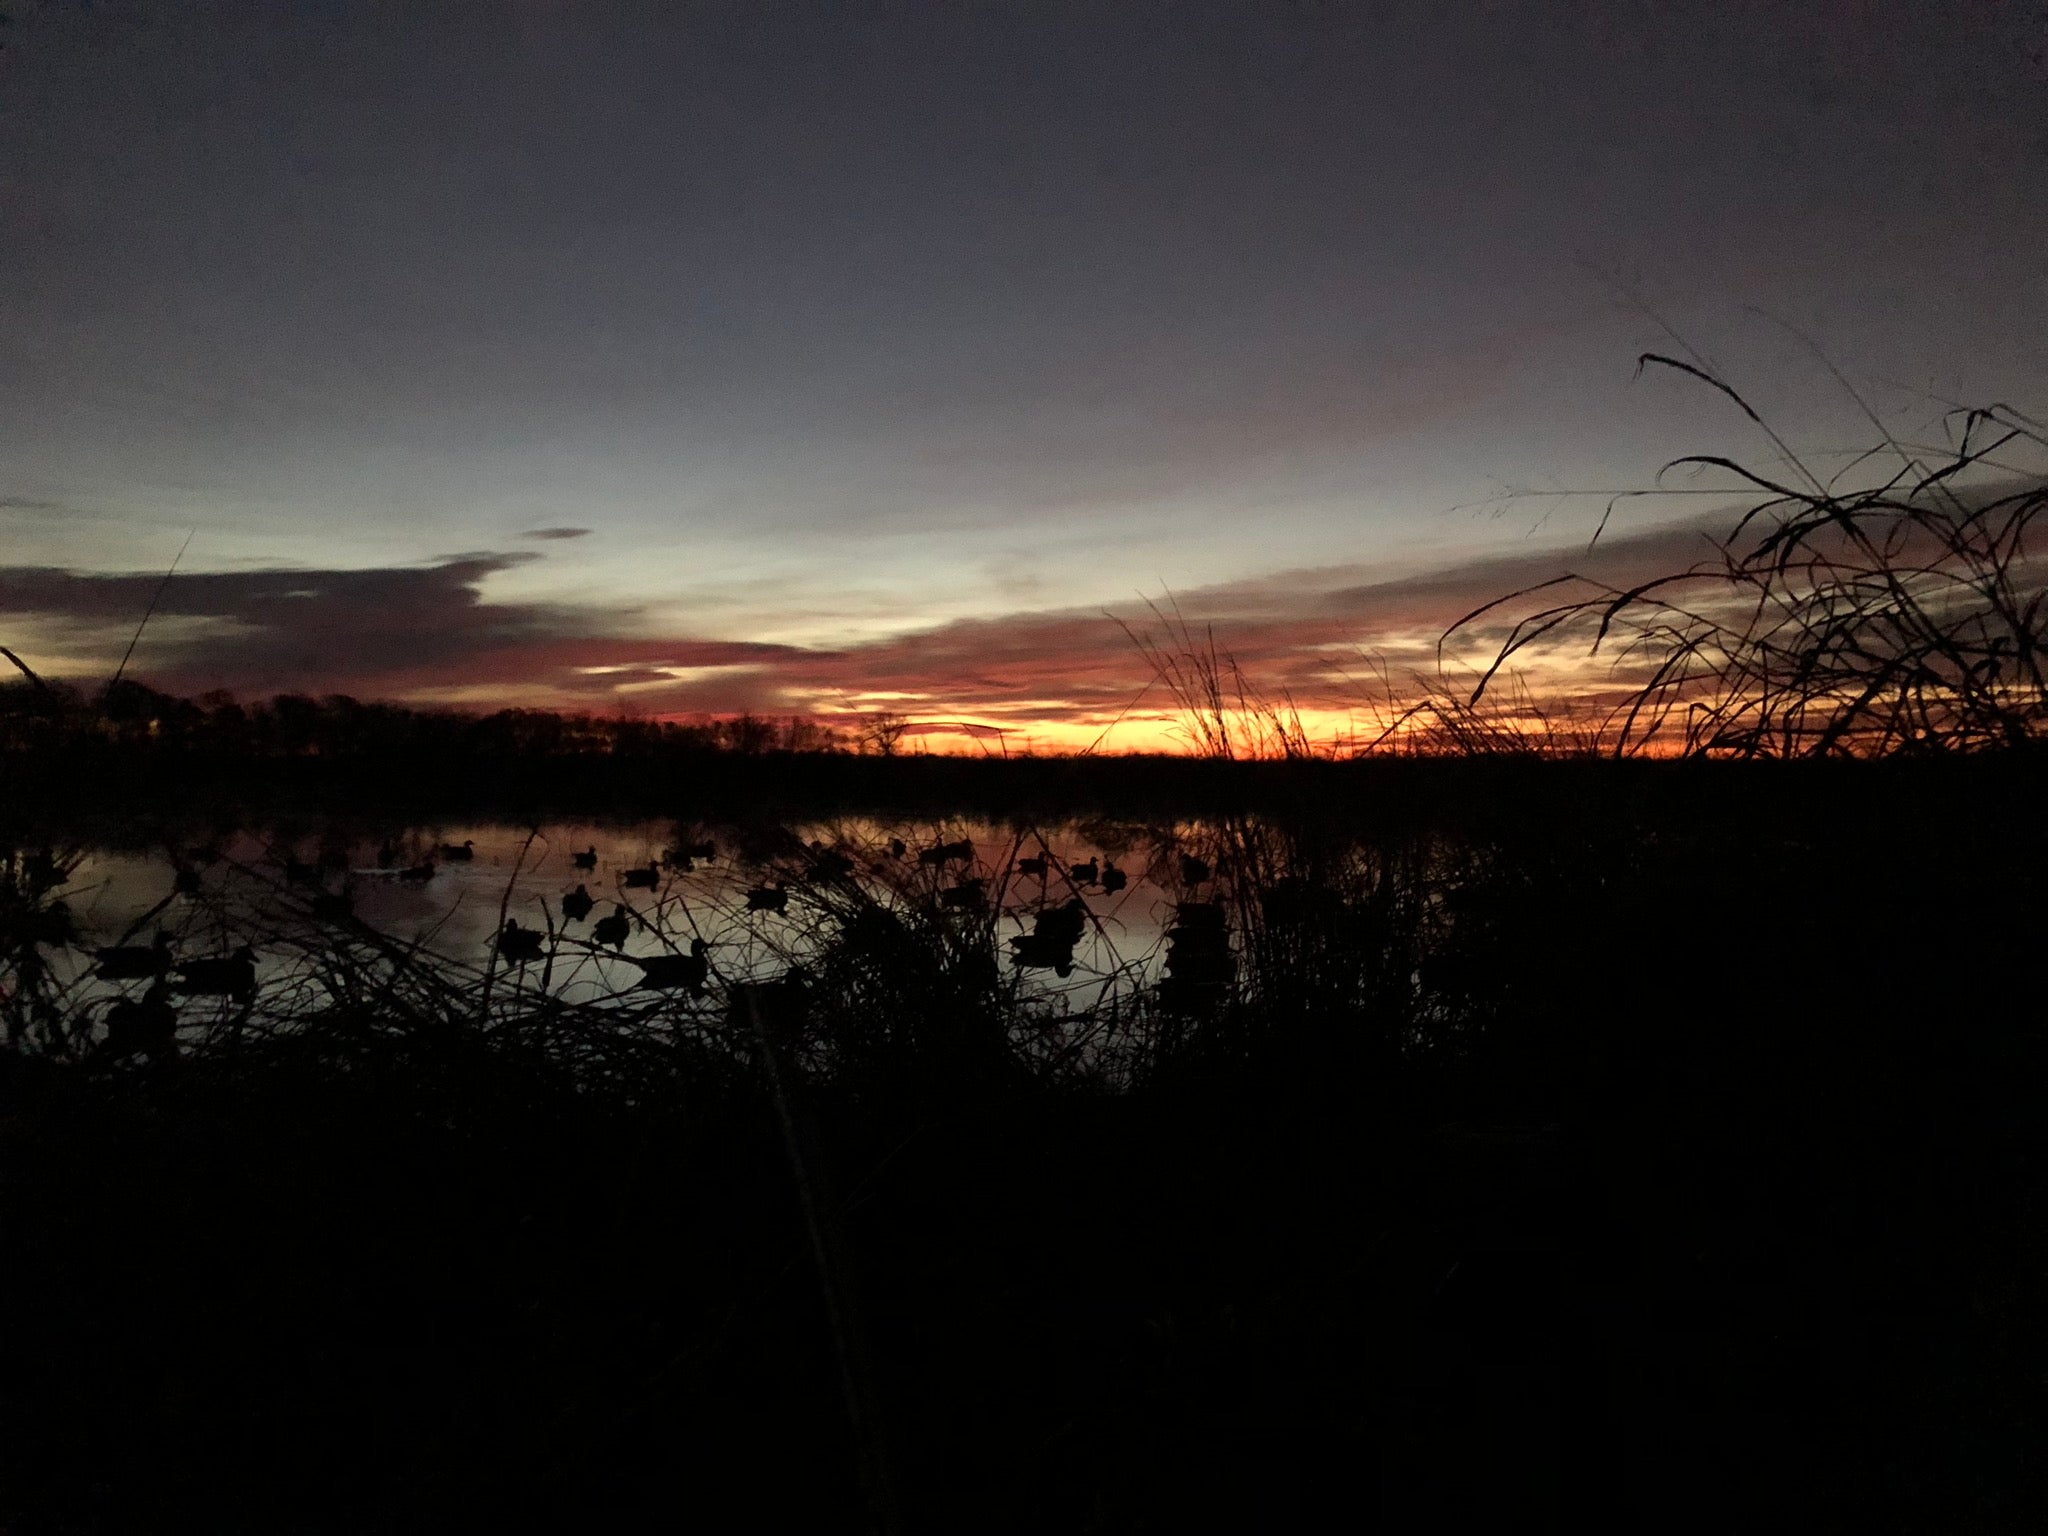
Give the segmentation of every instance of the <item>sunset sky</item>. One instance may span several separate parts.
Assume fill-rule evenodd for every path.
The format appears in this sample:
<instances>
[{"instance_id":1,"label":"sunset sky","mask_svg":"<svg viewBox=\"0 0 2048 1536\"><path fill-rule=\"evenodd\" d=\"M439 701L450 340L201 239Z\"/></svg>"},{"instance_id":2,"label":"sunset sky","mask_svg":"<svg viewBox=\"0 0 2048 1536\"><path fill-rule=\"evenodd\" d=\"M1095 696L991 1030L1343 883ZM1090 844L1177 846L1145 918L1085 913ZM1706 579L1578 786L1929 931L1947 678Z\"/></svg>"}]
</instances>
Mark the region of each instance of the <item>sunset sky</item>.
<instances>
[{"instance_id":1,"label":"sunset sky","mask_svg":"<svg viewBox=\"0 0 2048 1536\"><path fill-rule=\"evenodd\" d=\"M137 4L10 0L0 75L0 640L54 675L105 677L173 558L186 549L131 669L157 686L682 714L750 710L986 724L1047 747L1092 741L1145 687L1147 666L1120 628L1169 598L1264 683L1340 719L1374 669L1429 665L1443 624L1496 593L1579 566L1603 498L1507 498L1504 492L1640 488L1675 454L1764 450L1736 411L1693 382L1632 369L1672 326L1822 463L1867 446L1872 430L1784 322L1809 335L1907 437L1937 440L1952 402L2048 410L2048 11L2036 4L1600 6L1261 4ZM1625 510L1592 561L1620 575L1683 559L1720 503L1698 495ZM1143 699L1109 745L1153 745L1164 699Z\"/></svg>"}]
</instances>

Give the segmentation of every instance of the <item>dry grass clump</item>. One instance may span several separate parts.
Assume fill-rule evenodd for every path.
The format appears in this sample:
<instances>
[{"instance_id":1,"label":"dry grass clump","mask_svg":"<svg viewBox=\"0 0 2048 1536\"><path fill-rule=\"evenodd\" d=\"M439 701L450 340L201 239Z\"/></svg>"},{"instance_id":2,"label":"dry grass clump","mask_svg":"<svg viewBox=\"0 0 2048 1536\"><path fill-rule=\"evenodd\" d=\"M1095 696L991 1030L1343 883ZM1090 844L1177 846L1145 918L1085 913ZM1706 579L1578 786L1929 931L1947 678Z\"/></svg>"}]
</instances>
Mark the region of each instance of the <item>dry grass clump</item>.
<instances>
[{"instance_id":1,"label":"dry grass clump","mask_svg":"<svg viewBox=\"0 0 2048 1536\"><path fill-rule=\"evenodd\" d=\"M1547 604L1518 618L1461 707L1477 708L1502 669L1539 642L1584 634L1593 653L1613 653L1627 693L1602 730L1608 751L1746 759L1974 752L2035 746L2048 736L2048 569L2029 541L2048 502L2047 439L2039 423L2004 405L1951 413L1947 443L1927 449L1899 441L1869 412L1882 440L1843 470L1825 478L1785 444L1734 389L1701 366L1651 353L1643 360L1697 377L1735 402L1778 448L1783 468L1768 473L1722 455L1688 455L1670 465L1725 472L1737 489L1763 493L1708 558L1624 589L1572 574L1499 598L1457 621L1450 634L1542 593ZM1852 482L1873 465L1883 470L1874 481Z\"/></svg>"}]
</instances>

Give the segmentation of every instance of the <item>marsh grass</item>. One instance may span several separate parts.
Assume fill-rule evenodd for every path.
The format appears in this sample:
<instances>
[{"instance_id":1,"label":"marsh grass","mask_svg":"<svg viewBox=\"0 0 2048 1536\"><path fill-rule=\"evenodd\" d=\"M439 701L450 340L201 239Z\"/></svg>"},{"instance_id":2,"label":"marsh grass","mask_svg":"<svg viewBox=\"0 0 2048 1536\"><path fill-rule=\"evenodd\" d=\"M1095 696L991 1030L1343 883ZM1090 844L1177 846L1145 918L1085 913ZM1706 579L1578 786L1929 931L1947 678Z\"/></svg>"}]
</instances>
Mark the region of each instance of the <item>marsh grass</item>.
<instances>
[{"instance_id":1,"label":"marsh grass","mask_svg":"<svg viewBox=\"0 0 2048 1536\"><path fill-rule=\"evenodd\" d=\"M1503 669L1540 645L1578 636L1594 654L1614 654L1624 697L1602 725L1607 748L1617 755L1656 751L1744 759L1976 752L2035 747L2048 733L2048 568L2033 540L2048 499L2047 437L2038 423L2005 405L1951 413L1946 444L1927 448L1901 442L1865 407L1880 441L1839 471L1826 475L1795 454L1732 386L1694 362L1648 353L1642 363L1681 371L1725 396L1770 437L1779 461L1764 470L1724 455L1692 455L1666 467L1722 473L1735 494L1759 494L1706 560L1623 588L1569 575L1493 600L1452 625L1452 637L1504 612L1516 615L1495 657L1453 713L1477 708Z\"/></svg>"},{"instance_id":2,"label":"marsh grass","mask_svg":"<svg viewBox=\"0 0 2048 1536\"><path fill-rule=\"evenodd\" d=\"M1772 1510L1813 1529L2033 1529L2048 1342L2037 1302L2044 1041L2029 1000L2048 879L2036 762L2039 613L2024 536L2040 497L1956 484L1994 459L1966 430L1955 473L1871 492L1772 493L1721 560L1677 580L1542 608L1478 686L1392 709L1376 750L1344 763L1168 607L1143 639L1214 791L1192 810L1164 803L1152 767L1132 768L1159 813L1079 828L1132 882L1111 894L1050 853L1076 837L1015 803L1017 764L971 764L1007 832L933 816L892 845L876 819L720 826L743 880L662 869L653 889L619 887L641 955L706 956L705 988L658 991L542 903L540 959L464 958L330 914L270 862L224 863L174 913L186 954L260 953L254 996L184 999L175 1054L116 1058L104 1046L109 988L79 980L74 912L84 852L14 805L0 863L0 1243L9 1329L0 1343L0 1524L33 1531L645 1528L951 1530L1323 1529L1371 1483L1385 1529L1574 1528L1604 1495L1639 1511L1684 1488L1726 1529ZM1615 717L1598 721L1513 693L1505 662L1576 624L1652 669ZM1092 943L1062 986L1009 962L1009 942L1079 897ZM1569 1486L1557 1426L1592 1423L1613 1472ZM1859 758L1788 763L1622 762L1670 739L1692 758ZM847 763L919 775L931 766L880 754Z\"/></svg>"}]
</instances>

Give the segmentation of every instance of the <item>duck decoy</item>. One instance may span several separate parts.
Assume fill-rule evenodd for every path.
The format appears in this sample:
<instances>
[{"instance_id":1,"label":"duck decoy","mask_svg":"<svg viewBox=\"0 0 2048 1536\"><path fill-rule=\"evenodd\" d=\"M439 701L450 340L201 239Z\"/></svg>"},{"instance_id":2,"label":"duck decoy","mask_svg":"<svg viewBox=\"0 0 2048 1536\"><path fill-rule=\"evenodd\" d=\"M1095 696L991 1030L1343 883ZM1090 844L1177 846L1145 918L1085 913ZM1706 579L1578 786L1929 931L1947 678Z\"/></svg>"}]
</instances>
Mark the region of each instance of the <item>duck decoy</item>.
<instances>
[{"instance_id":1,"label":"duck decoy","mask_svg":"<svg viewBox=\"0 0 2048 1536\"><path fill-rule=\"evenodd\" d=\"M663 851L660 860L662 867L685 873L694 872L695 862L691 854L681 848L671 848Z\"/></svg>"},{"instance_id":2,"label":"duck decoy","mask_svg":"<svg viewBox=\"0 0 2048 1536\"><path fill-rule=\"evenodd\" d=\"M1088 908L1080 897L1072 897L1062 906L1041 911L1035 916L1033 933L1009 939L1013 964L1021 968L1047 968L1064 978L1072 973L1074 949L1084 932Z\"/></svg>"},{"instance_id":3,"label":"duck decoy","mask_svg":"<svg viewBox=\"0 0 2048 1536\"><path fill-rule=\"evenodd\" d=\"M1048 864L1047 856L1041 854L1017 859L1015 867L1020 874L1043 880L1047 876Z\"/></svg>"},{"instance_id":4,"label":"duck decoy","mask_svg":"<svg viewBox=\"0 0 2048 1536\"><path fill-rule=\"evenodd\" d=\"M474 851L473 840L466 839L461 845L445 844L440 845L438 851L441 858L455 862L468 862L474 860Z\"/></svg>"},{"instance_id":5,"label":"duck decoy","mask_svg":"<svg viewBox=\"0 0 2048 1536\"><path fill-rule=\"evenodd\" d=\"M612 914L597 921L592 927L592 937L597 944L620 949L631 933L631 919L628 909L622 904L615 904Z\"/></svg>"},{"instance_id":6,"label":"duck decoy","mask_svg":"<svg viewBox=\"0 0 2048 1536\"><path fill-rule=\"evenodd\" d=\"M106 1034L102 1047L108 1055L119 1059L146 1053L154 1062L175 1053L177 1016L169 985L161 980L151 986L141 999L123 998L114 1001L105 1014Z\"/></svg>"},{"instance_id":7,"label":"duck decoy","mask_svg":"<svg viewBox=\"0 0 2048 1536\"><path fill-rule=\"evenodd\" d=\"M967 862L973 859L973 844L969 838L952 842L943 842L931 848L921 850L918 856L921 865L935 866L954 861Z\"/></svg>"},{"instance_id":8,"label":"duck decoy","mask_svg":"<svg viewBox=\"0 0 2048 1536\"><path fill-rule=\"evenodd\" d=\"M424 860L413 866L400 871L397 876L399 880L415 883L424 883L433 879L436 873L436 866L432 860Z\"/></svg>"},{"instance_id":9,"label":"duck decoy","mask_svg":"<svg viewBox=\"0 0 2048 1536\"><path fill-rule=\"evenodd\" d=\"M1099 871L1096 857L1092 856L1086 863L1070 863L1067 868L1068 877L1076 886L1094 884L1099 880Z\"/></svg>"},{"instance_id":10,"label":"duck decoy","mask_svg":"<svg viewBox=\"0 0 2048 1536\"><path fill-rule=\"evenodd\" d=\"M523 928L516 919L508 918L504 926L494 938L497 955L507 961L522 964L540 957L546 935L542 930Z\"/></svg>"},{"instance_id":11,"label":"duck decoy","mask_svg":"<svg viewBox=\"0 0 2048 1536\"><path fill-rule=\"evenodd\" d=\"M1180 878L1185 885L1195 885L1210 880L1212 872L1209 863L1200 857L1183 853L1179 857Z\"/></svg>"},{"instance_id":12,"label":"duck decoy","mask_svg":"<svg viewBox=\"0 0 2048 1536\"><path fill-rule=\"evenodd\" d=\"M197 960L177 966L178 990L191 994L225 996L244 1002L252 996L256 985L253 949L244 944L230 956Z\"/></svg>"},{"instance_id":13,"label":"duck decoy","mask_svg":"<svg viewBox=\"0 0 2048 1536\"><path fill-rule=\"evenodd\" d=\"M128 980L164 976L171 966L171 946L168 934L160 928L151 946L128 945L99 948L96 952L97 966L94 974L101 980Z\"/></svg>"},{"instance_id":14,"label":"duck decoy","mask_svg":"<svg viewBox=\"0 0 2048 1536\"><path fill-rule=\"evenodd\" d=\"M591 871L596 869L598 860L594 845L584 851L572 854L572 866L578 870Z\"/></svg>"},{"instance_id":15,"label":"duck decoy","mask_svg":"<svg viewBox=\"0 0 2048 1536\"><path fill-rule=\"evenodd\" d=\"M985 901L984 889L985 881L978 877L959 880L955 885L939 892L939 900L942 906L958 909L966 909L981 905Z\"/></svg>"},{"instance_id":16,"label":"duck decoy","mask_svg":"<svg viewBox=\"0 0 2048 1536\"><path fill-rule=\"evenodd\" d=\"M844 878L852 874L854 867L853 860L841 850L826 848L822 843L814 841L810 846L810 873L813 878L830 880Z\"/></svg>"},{"instance_id":17,"label":"duck decoy","mask_svg":"<svg viewBox=\"0 0 2048 1536\"><path fill-rule=\"evenodd\" d=\"M643 971L638 986L658 990L684 990L694 995L701 995L708 975L708 944L701 938L693 939L689 954L669 954L647 957L627 957Z\"/></svg>"},{"instance_id":18,"label":"duck decoy","mask_svg":"<svg viewBox=\"0 0 2048 1536\"><path fill-rule=\"evenodd\" d=\"M780 886L766 886L749 889L746 893L746 906L748 911L781 913L786 910L788 895L786 889Z\"/></svg>"},{"instance_id":19,"label":"duck decoy","mask_svg":"<svg viewBox=\"0 0 2048 1536\"><path fill-rule=\"evenodd\" d=\"M1101 889L1106 893L1113 893L1123 890L1129 881L1126 873L1112 862L1105 861L1102 867L1099 881Z\"/></svg>"},{"instance_id":20,"label":"duck decoy","mask_svg":"<svg viewBox=\"0 0 2048 1536\"><path fill-rule=\"evenodd\" d=\"M657 864L650 862L647 866L627 869L622 876L622 883L625 888L652 889L657 887L660 879L660 870Z\"/></svg>"},{"instance_id":21,"label":"duck decoy","mask_svg":"<svg viewBox=\"0 0 2048 1536\"><path fill-rule=\"evenodd\" d=\"M887 850L891 858L900 860L905 856L908 850L906 844L902 838L892 836L887 842Z\"/></svg>"},{"instance_id":22,"label":"duck decoy","mask_svg":"<svg viewBox=\"0 0 2048 1536\"><path fill-rule=\"evenodd\" d=\"M560 901L560 907L565 919L569 921L582 921L587 918L595 904L584 885L580 883L574 890L564 894Z\"/></svg>"}]
</instances>

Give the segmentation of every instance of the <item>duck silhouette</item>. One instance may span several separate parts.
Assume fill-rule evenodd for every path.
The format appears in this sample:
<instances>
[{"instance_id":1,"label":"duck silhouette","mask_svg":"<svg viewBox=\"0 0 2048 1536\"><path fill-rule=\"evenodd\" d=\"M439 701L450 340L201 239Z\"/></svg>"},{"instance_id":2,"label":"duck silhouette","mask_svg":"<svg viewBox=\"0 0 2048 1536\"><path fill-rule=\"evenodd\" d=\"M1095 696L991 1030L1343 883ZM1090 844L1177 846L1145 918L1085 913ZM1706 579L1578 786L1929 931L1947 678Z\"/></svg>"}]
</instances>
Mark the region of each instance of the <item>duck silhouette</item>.
<instances>
[{"instance_id":1,"label":"duck silhouette","mask_svg":"<svg viewBox=\"0 0 2048 1536\"><path fill-rule=\"evenodd\" d=\"M1071 881L1077 885L1095 884L1100 876L1096 857L1092 856L1086 863L1073 863L1068 866L1067 873Z\"/></svg>"},{"instance_id":2,"label":"duck silhouette","mask_svg":"<svg viewBox=\"0 0 2048 1536\"><path fill-rule=\"evenodd\" d=\"M256 982L254 964L255 952L245 944L229 956L196 960L177 966L178 990L189 994L223 996L246 1002L254 994Z\"/></svg>"},{"instance_id":3,"label":"duck silhouette","mask_svg":"<svg viewBox=\"0 0 2048 1536\"><path fill-rule=\"evenodd\" d=\"M154 1062L175 1053L177 1016L169 985L161 980L150 987L141 999L121 998L111 1004L105 1016L106 1032L103 1048L107 1055L119 1059L146 1053Z\"/></svg>"},{"instance_id":4,"label":"duck silhouette","mask_svg":"<svg viewBox=\"0 0 2048 1536\"><path fill-rule=\"evenodd\" d=\"M1128 882L1127 874L1112 862L1105 861L1101 870L1099 882L1102 890L1106 893L1114 893L1125 888Z\"/></svg>"},{"instance_id":5,"label":"duck silhouette","mask_svg":"<svg viewBox=\"0 0 2048 1536\"><path fill-rule=\"evenodd\" d=\"M500 958L515 963L522 964L540 957L545 936L543 930L523 928L516 919L508 918L494 940L496 951Z\"/></svg>"},{"instance_id":6,"label":"duck silhouette","mask_svg":"<svg viewBox=\"0 0 2048 1536\"><path fill-rule=\"evenodd\" d=\"M746 893L746 907L749 912L769 912L780 913L786 910L788 893L785 888L778 886L766 886L749 889Z\"/></svg>"},{"instance_id":7,"label":"duck silhouette","mask_svg":"<svg viewBox=\"0 0 2048 1536\"><path fill-rule=\"evenodd\" d=\"M647 957L627 957L643 971L637 986L658 990L684 990L694 995L701 995L708 975L708 944L701 938L693 939L689 954L670 954Z\"/></svg>"},{"instance_id":8,"label":"duck silhouette","mask_svg":"<svg viewBox=\"0 0 2048 1536\"><path fill-rule=\"evenodd\" d=\"M565 919L569 921L584 921L596 904L583 883L579 883L573 891L566 893L561 897L560 906Z\"/></svg>"},{"instance_id":9,"label":"duck silhouette","mask_svg":"<svg viewBox=\"0 0 2048 1536\"><path fill-rule=\"evenodd\" d=\"M474 856L473 840L466 839L461 845L445 844L439 846L438 852L443 859L456 862L468 862L473 860Z\"/></svg>"},{"instance_id":10,"label":"duck silhouette","mask_svg":"<svg viewBox=\"0 0 2048 1536\"><path fill-rule=\"evenodd\" d=\"M615 903L612 914L597 921L592 927L592 937L597 944L620 949L631 933L631 919L628 909L622 904Z\"/></svg>"},{"instance_id":11,"label":"duck silhouette","mask_svg":"<svg viewBox=\"0 0 2048 1536\"><path fill-rule=\"evenodd\" d=\"M594 845L582 852L572 854L572 863L574 868L585 871L595 870L598 861L597 852Z\"/></svg>"},{"instance_id":12,"label":"duck silhouette","mask_svg":"<svg viewBox=\"0 0 2048 1536\"><path fill-rule=\"evenodd\" d=\"M657 887L660 877L660 870L657 864L650 862L647 866L626 869L622 877L622 883L625 888L653 889Z\"/></svg>"},{"instance_id":13,"label":"duck silhouette","mask_svg":"<svg viewBox=\"0 0 2048 1536\"><path fill-rule=\"evenodd\" d=\"M159 928L152 946L127 945L101 948L96 951L97 964L94 975L103 980L127 980L164 976L171 966L171 943L167 933Z\"/></svg>"}]
</instances>

